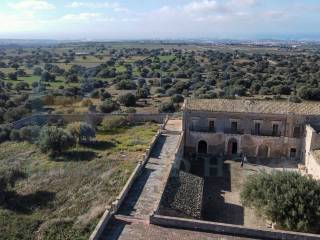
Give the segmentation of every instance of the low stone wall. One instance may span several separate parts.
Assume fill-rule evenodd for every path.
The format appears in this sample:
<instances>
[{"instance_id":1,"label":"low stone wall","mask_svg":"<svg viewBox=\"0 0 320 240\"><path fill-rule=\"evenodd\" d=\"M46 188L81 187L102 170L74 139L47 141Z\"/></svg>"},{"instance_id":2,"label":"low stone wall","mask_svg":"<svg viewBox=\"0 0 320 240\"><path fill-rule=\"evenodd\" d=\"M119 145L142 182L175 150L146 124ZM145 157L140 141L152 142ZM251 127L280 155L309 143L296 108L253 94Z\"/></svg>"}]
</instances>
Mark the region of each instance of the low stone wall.
<instances>
[{"instance_id":1,"label":"low stone wall","mask_svg":"<svg viewBox=\"0 0 320 240\"><path fill-rule=\"evenodd\" d=\"M162 124L165 120L168 114L146 114L142 113L128 114L114 114L92 113L88 113L84 114L38 114L27 117L10 124L13 128L18 129L28 125L43 125L49 122L57 122L61 121L65 123L78 122L83 121L88 122L92 122L99 119L101 120L105 117L115 115L119 115L127 117L128 121L135 122L149 122L153 121Z\"/></svg>"},{"instance_id":2,"label":"low stone wall","mask_svg":"<svg viewBox=\"0 0 320 240\"><path fill-rule=\"evenodd\" d=\"M141 160L138 162L134 170L120 193L117 197L115 201L110 205L112 206L108 206L105 212L101 218L98 224L93 232L90 237L89 240L98 240L100 237L103 231L110 220L116 214L131 188L134 182L141 173L150 156L152 149L156 143L161 133L160 129L155 136L154 136Z\"/></svg>"},{"instance_id":3,"label":"low stone wall","mask_svg":"<svg viewBox=\"0 0 320 240\"><path fill-rule=\"evenodd\" d=\"M320 236L315 234L311 234L285 231L257 229L249 228L237 225L227 224L190 219L181 218L164 216L158 215L154 215L150 217L150 223L152 224L175 228L189 229L197 231L201 231L219 233L234 235L239 236L249 237L261 239L270 239L293 240L319 240Z\"/></svg>"}]
</instances>

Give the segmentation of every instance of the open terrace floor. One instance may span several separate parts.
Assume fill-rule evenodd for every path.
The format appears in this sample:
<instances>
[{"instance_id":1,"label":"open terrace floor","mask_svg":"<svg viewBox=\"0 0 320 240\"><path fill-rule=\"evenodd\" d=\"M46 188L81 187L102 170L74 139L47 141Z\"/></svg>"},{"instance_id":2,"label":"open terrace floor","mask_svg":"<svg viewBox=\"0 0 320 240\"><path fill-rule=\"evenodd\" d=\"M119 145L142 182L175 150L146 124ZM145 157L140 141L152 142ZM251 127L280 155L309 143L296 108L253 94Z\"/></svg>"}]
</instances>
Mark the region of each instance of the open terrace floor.
<instances>
[{"instance_id":1,"label":"open terrace floor","mask_svg":"<svg viewBox=\"0 0 320 240\"><path fill-rule=\"evenodd\" d=\"M256 160L245 163L243 167L241 167L240 161L232 160L218 160L214 162L215 166L210 166L213 168L219 166L223 169L211 172L219 173L215 176L204 177L203 206L202 215L204 220L240 225L253 228L261 228L263 229L270 228L270 224L264 219L256 214L254 210L242 206L240 199L240 194L244 185L245 181L248 176L259 172L260 171L264 170L269 172L275 170L284 170L297 171L297 163L293 161L283 161L279 160L275 161L258 161Z\"/></svg>"}]
</instances>

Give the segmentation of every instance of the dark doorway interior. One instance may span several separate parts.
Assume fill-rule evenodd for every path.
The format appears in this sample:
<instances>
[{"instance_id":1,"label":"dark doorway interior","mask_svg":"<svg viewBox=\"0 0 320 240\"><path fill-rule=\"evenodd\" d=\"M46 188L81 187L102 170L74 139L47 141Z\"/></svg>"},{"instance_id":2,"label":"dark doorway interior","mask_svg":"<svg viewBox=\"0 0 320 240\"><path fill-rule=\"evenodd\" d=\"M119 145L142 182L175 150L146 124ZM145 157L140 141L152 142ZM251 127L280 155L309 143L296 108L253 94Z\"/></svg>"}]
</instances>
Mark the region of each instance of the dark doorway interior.
<instances>
[{"instance_id":1,"label":"dark doorway interior","mask_svg":"<svg viewBox=\"0 0 320 240\"><path fill-rule=\"evenodd\" d=\"M238 152L238 144L236 139L230 139L228 143L228 154L231 155L236 155Z\"/></svg>"},{"instance_id":2,"label":"dark doorway interior","mask_svg":"<svg viewBox=\"0 0 320 240\"><path fill-rule=\"evenodd\" d=\"M207 143L204 141L200 141L198 144L198 153L205 154L207 153Z\"/></svg>"}]
</instances>

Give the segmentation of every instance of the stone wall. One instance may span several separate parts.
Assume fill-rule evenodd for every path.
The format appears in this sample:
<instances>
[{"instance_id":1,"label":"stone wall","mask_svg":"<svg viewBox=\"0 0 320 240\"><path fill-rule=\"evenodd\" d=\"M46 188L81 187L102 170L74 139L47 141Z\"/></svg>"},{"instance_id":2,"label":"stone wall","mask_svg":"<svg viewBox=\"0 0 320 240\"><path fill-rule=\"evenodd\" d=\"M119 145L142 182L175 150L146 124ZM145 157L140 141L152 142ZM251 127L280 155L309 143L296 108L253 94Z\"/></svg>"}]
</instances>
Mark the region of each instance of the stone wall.
<instances>
[{"instance_id":1,"label":"stone wall","mask_svg":"<svg viewBox=\"0 0 320 240\"><path fill-rule=\"evenodd\" d=\"M228 154L228 145L230 140L235 140L238 145L238 154L242 152L249 157L255 157L259 156L259 149L261 146L265 146L268 148L267 157L271 158L275 158L288 157L291 148L296 148L298 151L295 158L299 159L300 155L300 151L301 145L303 139L288 138L280 137L276 137L258 136L246 134L240 135L232 134L216 133L204 132L188 131L186 138L185 151L189 153L196 153L198 144L201 141L205 141L207 144L207 153L214 155L218 155L222 153Z\"/></svg>"},{"instance_id":2,"label":"stone wall","mask_svg":"<svg viewBox=\"0 0 320 240\"><path fill-rule=\"evenodd\" d=\"M163 123L167 115L168 114L138 114L140 113L132 114L113 114L90 113L86 114L43 114L33 115L22 119L10 124L13 128L18 129L28 125L43 125L49 122L56 122L61 121L65 123L78 122L83 121L91 123L91 122L113 115L119 115L127 117L128 121L135 122L147 122L151 121L159 123Z\"/></svg>"},{"instance_id":3,"label":"stone wall","mask_svg":"<svg viewBox=\"0 0 320 240\"><path fill-rule=\"evenodd\" d=\"M306 132L305 136L304 147L304 163L306 167L307 171L307 173L311 175L316 179L320 180L320 156L319 152L320 146L320 135L316 132L314 128L307 124L306 128L305 132Z\"/></svg>"},{"instance_id":4,"label":"stone wall","mask_svg":"<svg viewBox=\"0 0 320 240\"><path fill-rule=\"evenodd\" d=\"M299 116L291 114L285 115L263 114L239 113L204 112L193 111L184 113L183 125L186 135L185 151L190 155L196 153L199 141L205 141L207 144L207 153L215 155L223 153L228 154L230 150L229 141L236 141L238 146L237 153L244 153L249 157L290 158L290 149L295 148L296 150L295 160L299 160L301 157L303 141L304 125L307 120L304 116ZM238 121L239 134L234 134L230 133L231 121ZM260 124L260 130L262 134L258 135L253 134L254 124L257 120ZM273 124L278 124L278 130L279 136L272 136ZM294 127L300 127L299 135L302 137L294 137ZM210 131L209 126L209 121L214 121L214 131ZM266 154L261 154L264 147Z\"/></svg>"},{"instance_id":5,"label":"stone wall","mask_svg":"<svg viewBox=\"0 0 320 240\"><path fill-rule=\"evenodd\" d=\"M218 233L255 238L256 239L270 239L293 240L318 240L320 239L319 235L296 232L273 230L255 229L236 225L219 223L215 222L211 222L199 220L173 217L157 215L150 216L150 223L153 224L174 228L188 229L196 231L201 231Z\"/></svg>"}]
</instances>

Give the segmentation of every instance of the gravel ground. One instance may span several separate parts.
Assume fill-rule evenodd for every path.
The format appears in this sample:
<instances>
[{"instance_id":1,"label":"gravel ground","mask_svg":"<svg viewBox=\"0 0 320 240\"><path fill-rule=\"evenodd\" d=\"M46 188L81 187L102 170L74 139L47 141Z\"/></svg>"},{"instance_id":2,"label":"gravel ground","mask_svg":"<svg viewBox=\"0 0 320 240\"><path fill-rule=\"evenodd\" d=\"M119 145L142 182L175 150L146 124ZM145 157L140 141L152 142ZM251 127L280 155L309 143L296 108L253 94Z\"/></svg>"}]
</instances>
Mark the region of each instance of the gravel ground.
<instances>
[{"instance_id":1,"label":"gravel ground","mask_svg":"<svg viewBox=\"0 0 320 240\"><path fill-rule=\"evenodd\" d=\"M199 177L186 172L180 171L177 177L170 177L166 186L162 200L160 204L160 208L159 213L165 215L185 217L200 219L201 218L202 202L203 191L204 183L203 179Z\"/></svg>"}]
</instances>

